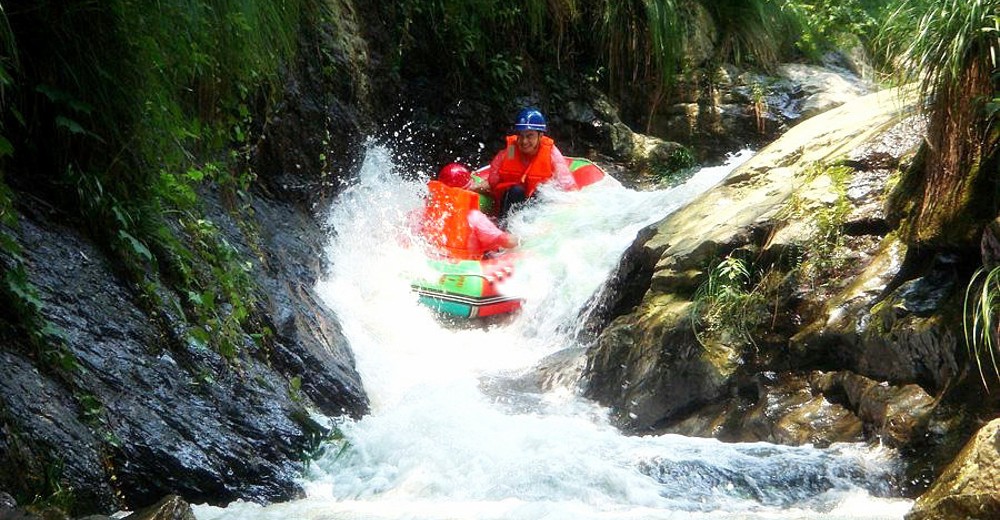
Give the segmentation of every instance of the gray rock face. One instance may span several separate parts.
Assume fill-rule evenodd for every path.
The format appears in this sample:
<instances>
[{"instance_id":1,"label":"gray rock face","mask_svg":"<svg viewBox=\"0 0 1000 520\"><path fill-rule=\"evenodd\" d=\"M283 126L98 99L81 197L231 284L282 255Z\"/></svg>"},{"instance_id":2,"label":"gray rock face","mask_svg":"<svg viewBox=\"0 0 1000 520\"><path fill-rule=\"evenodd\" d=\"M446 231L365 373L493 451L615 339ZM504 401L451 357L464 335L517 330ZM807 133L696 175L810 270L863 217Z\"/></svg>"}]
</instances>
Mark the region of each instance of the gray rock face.
<instances>
[{"instance_id":1,"label":"gray rock face","mask_svg":"<svg viewBox=\"0 0 1000 520\"><path fill-rule=\"evenodd\" d=\"M626 319L616 320L603 332L590 353L587 367L589 394L603 396L603 403L611 406L620 426L630 431L643 432L655 429L664 420L713 401L721 395L730 375L734 372L738 358L732 350L722 346L705 349L686 326L688 305L665 300L657 303L656 325L646 322L641 327Z\"/></svg>"},{"instance_id":2,"label":"gray rock face","mask_svg":"<svg viewBox=\"0 0 1000 520\"><path fill-rule=\"evenodd\" d=\"M286 499L301 493L295 481L302 468L301 455L324 429L309 418L305 401L290 391L290 378L301 377L303 394L325 414L359 416L367 412L367 399L336 320L318 304L311 288L318 274L320 231L304 212L260 198L257 203L265 251L257 277L270 297L258 312L273 323L276 338L259 346L247 336L236 359L227 360L215 351L179 339L184 323L169 314L151 313L133 288L123 284L105 255L76 232L38 213L23 219L17 232L33 286L37 288L45 317L65 333L65 346L39 353L21 338L8 338L0 354L0 418L4 434L0 443L0 467L15 471L0 471L0 487L16 493L36 488L48 474L74 493L79 509L92 511L145 506L170 493L181 493L190 500L223 503L239 498L262 501ZM231 229L230 243L243 245L247 241Z\"/></svg>"},{"instance_id":3,"label":"gray rock face","mask_svg":"<svg viewBox=\"0 0 1000 520\"><path fill-rule=\"evenodd\" d=\"M798 87L799 95L793 104L785 109L798 113L800 118L808 118L844 104L861 96L869 94L872 90L870 85L849 71L802 64L785 64L779 67L779 74Z\"/></svg>"},{"instance_id":4,"label":"gray rock face","mask_svg":"<svg viewBox=\"0 0 1000 520\"><path fill-rule=\"evenodd\" d=\"M171 495L164 498L155 504L127 516L124 520L196 520L195 516L190 505L180 497L175 495Z\"/></svg>"}]
</instances>

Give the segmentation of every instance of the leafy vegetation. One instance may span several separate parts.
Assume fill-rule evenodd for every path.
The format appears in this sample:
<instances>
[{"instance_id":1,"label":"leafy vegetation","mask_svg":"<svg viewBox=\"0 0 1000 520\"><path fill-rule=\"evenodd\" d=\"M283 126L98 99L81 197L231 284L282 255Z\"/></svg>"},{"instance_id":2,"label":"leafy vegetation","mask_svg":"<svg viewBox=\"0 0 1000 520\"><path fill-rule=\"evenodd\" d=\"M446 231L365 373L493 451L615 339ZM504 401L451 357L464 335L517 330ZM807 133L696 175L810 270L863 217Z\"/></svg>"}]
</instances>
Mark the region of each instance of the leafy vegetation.
<instances>
[{"instance_id":1,"label":"leafy vegetation","mask_svg":"<svg viewBox=\"0 0 1000 520\"><path fill-rule=\"evenodd\" d=\"M703 345L707 343L710 334L722 340L748 346L756 345L753 334L757 328L766 322L767 316L766 302L760 279L751 272L750 264L737 256L730 254L709 269L706 279L697 290L693 298L694 308L692 314L694 331L698 339Z\"/></svg>"},{"instance_id":2,"label":"leafy vegetation","mask_svg":"<svg viewBox=\"0 0 1000 520\"><path fill-rule=\"evenodd\" d=\"M508 106L521 96L537 94L536 86L554 83L551 73L567 78L566 85L585 85L595 77L603 89L622 102L638 97L647 117L670 92L672 87L701 67L712 71L712 64L728 63L767 68L798 53L815 58L845 40L866 40L866 36L885 16L890 0L851 0L832 6L827 2L792 0L658 1L560 0L519 0L508 4L494 0L408 0L386 4L380 8L394 46L395 71L401 75L420 76L430 70L454 90L473 96L485 94L495 105ZM707 57L700 54L698 38L712 38L714 50Z\"/></svg>"},{"instance_id":3,"label":"leafy vegetation","mask_svg":"<svg viewBox=\"0 0 1000 520\"><path fill-rule=\"evenodd\" d=\"M837 197L829 201L818 201L796 196L791 199L780 219L808 223L812 228L805 243L798 244L797 258L776 258L760 265L754 265L746 251L738 250L728 255L709 269L705 280L696 291L693 298L694 308L692 315L696 337L704 344L714 339L743 345L757 347L755 337L765 331L764 327L775 318L774 309L769 308L769 303L781 297L781 291L788 289L788 284L809 283L815 288L834 278L831 274L846 268L846 260L841 253L845 239L842 227L852 207L847 197L848 180L853 171L849 166L816 163L809 166L804 176L809 182L829 182L828 190Z\"/></svg>"},{"instance_id":4,"label":"leafy vegetation","mask_svg":"<svg viewBox=\"0 0 1000 520\"><path fill-rule=\"evenodd\" d=\"M0 70L3 116L0 120L0 166L14 189L36 194L82 219L84 228L120 261L122 273L142 289L151 306L160 305L157 286L164 284L187 296L184 310L194 342L212 346L233 360L256 301L248 262L223 237L214 224L202 214L199 190L213 184L232 200L245 200L256 174L244 162L271 106L278 101L283 81L280 72L295 56L300 20L323 4L303 1L261 2L251 0L161 1L154 10L132 0L71 4L45 0L4 10L0 19L0 43L5 51ZM52 328L40 321L40 302L33 293L11 237L3 233L3 249L15 262L4 274L4 289L33 336L45 336L40 344L51 344ZM250 204L233 204L235 212L248 213ZM4 196L5 218L10 198Z\"/></svg>"},{"instance_id":5,"label":"leafy vegetation","mask_svg":"<svg viewBox=\"0 0 1000 520\"><path fill-rule=\"evenodd\" d=\"M919 245L977 246L984 222L996 217L1000 202L992 174L1000 164L1000 140L996 120L1000 83L997 73L1000 44L1000 5L990 0L947 0L939 2L907 2L893 12L882 37L889 59L899 62L900 81L919 81L929 115L927 142L913 167L904 174L897 189L910 195L899 199L897 211L905 216L904 238ZM997 303L1000 299L997 270L983 267L971 278L966 289L964 308L964 339L985 386L988 367L997 373Z\"/></svg>"},{"instance_id":6,"label":"leafy vegetation","mask_svg":"<svg viewBox=\"0 0 1000 520\"><path fill-rule=\"evenodd\" d=\"M997 320L1000 315L1000 268L995 267L991 269L979 269L972 277L966 289L963 307L963 331L970 358L976 364L983 386L989 388L987 372L1000 379L1000 364L998 358L1000 354L1000 324Z\"/></svg>"},{"instance_id":7,"label":"leafy vegetation","mask_svg":"<svg viewBox=\"0 0 1000 520\"><path fill-rule=\"evenodd\" d=\"M996 112L990 102L998 96L997 54L1000 49L997 27L997 2L986 0L948 0L940 2L907 2L893 12L883 36L886 48L895 50L888 56L899 63L900 81L918 80L928 103L930 118L926 149L922 159L900 184L917 195L910 211L909 237L913 242L929 243L970 244L975 238L975 230L982 220L994 217L998 203L985 172L996 169L1000 139L994 120Z\"/></svg>"}]
</instances>

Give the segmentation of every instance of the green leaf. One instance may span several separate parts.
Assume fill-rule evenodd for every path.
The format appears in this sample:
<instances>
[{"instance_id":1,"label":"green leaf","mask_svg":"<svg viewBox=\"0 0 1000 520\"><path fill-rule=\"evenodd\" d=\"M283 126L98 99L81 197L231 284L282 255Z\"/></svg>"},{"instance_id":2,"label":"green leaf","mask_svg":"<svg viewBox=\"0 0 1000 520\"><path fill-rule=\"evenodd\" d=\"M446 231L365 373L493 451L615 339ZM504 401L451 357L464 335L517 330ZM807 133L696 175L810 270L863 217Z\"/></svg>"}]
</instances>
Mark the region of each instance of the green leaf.
<instances>
[{"instance_id":1,"label":"green leaf","mask_svg":"<svg viewBox=\"0 0 1000 520\"><path fill-rule=\"evenodd\" d=\"M215 294L210 291L205 291L200 296L202 303L207 311L213 312L215 308Z\"/></svg>"},{"instance_id":2,"label":"green leaf","mask_svg":"<svg viewBox=\"0 0 1000 520\"><path fill-rule=\"evenodd\" d=\"M153 257L149 249L139 240L124 230L120 230L118 234L119 238L125 241L131 247L132 251L147 261L152 261Z\"/></svg>"},{"instance_id":3,"label":"green leaf","mask_svg":"<svg viewBox=\"0 0 1000 520\"><path fill-rule=\"evenodd\" d=\"M199 326L193 327L189 330L189 336L192 345L198 348L206 348L211 338L210 334L202 327Z\"/></svg>"},{"instance_id":4,"label":"green leaf","mask_svg":"<svg viewBox=\"0 0 1000 520\"><path fill-rule=\"evenodd\" d=\"M22 265L8 271L4 277L9 291L23 303L37 311L41 309L43 305L34 288L27 279L27 275Z\"/></svg>"},{"instance_id":5,"label":"green leaf","mask_svg":"<svg viewBox=\"0 0 1000 520\"><path fill-rule=\"evenodd\" d=\"M201 170L194 168L190 168L186 173L187 178L193 181L198 182L202 181L205 177L205 173Z\"/></svg>"},{"instance_id":6,"label":"green leaf","mask_svg":"<svg viewBox=\"0 0 1000 520\"><path fill-rule=\"evenodd\" d=\"M1 135L0 136L0 158L7 156L13 155L14 148L8 139Z\"/></svg>"},{"instance_id":7,"label":"green leaf","mask_svg":"<svg viewBox=\"0 0 1000 520\"><path fill-rule=\"evenodd\" d=\"M84 129L78 122L69 118L60 115L56 117L55 121L57 126L65 128L74 134L89 135L89 132Z\"/></svg>"}]
</instances>

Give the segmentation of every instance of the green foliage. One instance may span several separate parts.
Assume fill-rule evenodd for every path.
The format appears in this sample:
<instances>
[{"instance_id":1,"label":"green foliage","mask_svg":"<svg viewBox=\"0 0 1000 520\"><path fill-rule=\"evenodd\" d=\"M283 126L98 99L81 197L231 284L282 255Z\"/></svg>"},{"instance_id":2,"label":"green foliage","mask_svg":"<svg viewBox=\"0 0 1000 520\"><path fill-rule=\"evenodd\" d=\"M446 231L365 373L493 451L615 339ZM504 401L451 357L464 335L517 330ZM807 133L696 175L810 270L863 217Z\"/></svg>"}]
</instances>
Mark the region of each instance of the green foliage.
<instances>
[{"instance_id":1,"label":"green foliage","mask_svg":"<svg viewBox=\"0 0 1000 520\"><path fill-rule=\"evenodd\" d=\"M833 203L824 205L812 211L813 221L817 229L816 239L809 249L810 255L820 262L831 262L827 267L832 269L838 265L832 262L837 262L836 250L842 245L844 236L842 227L847 217L852 210L852 206L847 196L847 189L850 178L854 171L851 167L840 165L827 165L813 164L807 174L807 178L812 179L822 175L828 177L836 197Z\"/></svg>"},{"instance_id":2,"label":"green foliage","mask_svg":"<svg viewBox=\"0 0 1000 520\"><path fill-rule=\"evenodd\" d=\"M710 269L706 280L698 288L693 299L694 309L692 313L694 330L699 342L706 344L709 333L718 337L725 341L735 341L745 345L754 345L753 332L766 321L767 315L766 303L759 280L752 276L748 262L733 255L729 255Z\"/></svg>"},{"instance_id":3,"label":"green foliage","mask_svg":"<svg viewBox=\"0 0 1000 520\"><path fill-rule=\"evenodd\" d=\"M783 8L796 19L802 35L796 42L796 47L810 58L817 59L826 51L841 49L849 49L854 45L859 44L874 56L876 49L876 43L872 36L876 35L884 22L898 3L892 0L848 0L835 2L787 0Z\"/></svg>"},{"instance_id":4,"label":"green foliage","mask_svg":"<svg viewBox=\"0 0 1000 520\"><path fill-rule=\"evenodd\" d=\"M921 92L927 102L922 105L929 113L926 151L919 166L908 172L907 184L913 186L899 206L912 206L906 225L908 242L966 245L975 240L981 222L996 215L986 210L992 202L987 194L995 187L990 173L1000 158L1000 137L989 101L998 97L998 53L1000 49L1000 33L997 29L998 4L991 0L946 0L934 2L921 0L903 4L893 14L882 36L887 48L892 49L887 58L901 64L897 78L901 81L919 80Z\"/></svg>"},{"instance_id":5,"label":"green foliage","mask_svg":"<svg viewBox=\"0 0 1000 520\"><path fill-rule=\"evenodd\" d=\"M44 474L33 483L38 494L34 497L27 509L31 510L48 511L51 516L53 509L65 513L73 510L76 502L76 497L73 489L64 486L62 480L64 469L64 464L61 458L57 458L44 466Z\"/></svg>"},{"instance_id":6,"label":"green foliage","mask_svg":"<svg viewBox=\"0 0 1000 520\"><path fill-rule=\"evenodd\" d=\"M37 356L47 367L67 373L75 372L80 369L77 360L65 347L65 332L46 318L43 312L44 304L36 288L30 281L22 249L11 232L18 227L18 223L13 204L13 193L0 176L0 270L0 294L4 302L0 308L7 307L17 321Z\"/></svg>"},{"instance_id":7,"label":"green foliage","mask_svg":"<svg viewBox=\"0 0 1000 520\"><path fill-rule=\"evenodd\" d=\"M998 349L1000 349L1000 322L997 317L1000 313L1000 266L988 270L978 269L967 285L963 307L963 329L965 341L971 358L976 364L983 386L989 388L986 373L987 370L1000 379L1000 365L998 365Z\"/></svg>"},{"instance_id":8,"label":"green foliage","mask_svg":"<svg viewBox=\"0 0 1000 520\"><path fill-rule=\"evenodd\" d=\"M692 151L685 147L681 146L673 150L664 161L651 164L650 169L657 180L659 186L671 186L679 184L690 178L697 166L697 161Z\"/></svg>"},{"instance_id":9,"label":"green foliage","mask_svg":"<svg viewBox=\"0 0 1000 520\"><path fill-rule=\"evenodd\" d=\"M243 325L250 326L255 291L248 264L201 213L200 190L209 185L218 186L229 200L244 202L235 211L249 212L248 194L255 177L253 170L234 166L246 160L269 108L275 104L284 81L282 71L295 56L300 20L322 3L297 0L266 2L255 0L164 0L153 8L134 0L66 4L43 0L26 9L0 11L0 45L5 50L18 49L19 53L0 53L0 105L3 109L0 155L19 188L32 191L81 218L83 225L116 259L123 275L140 287L146 302L155 309L163 281L187 297L182 308L193 335L233 360L244 342ZM41 331L39 343L51 344L52 328L39 321L40 300L27 282L27 272L16 254L17 265L5 271L4 286L28 329ZM0 246L11 242L7 234L0 232ZM203 164L201 157L225 158ZM13 143L3 136L19 136ZM0 204L5 216L9 205Z\"/></svg>"},{"instance_id":10,"label":"green foliage","mask_svg":"<svg viewBox=\"0 0 1000 520\"><path fill-rule=\"evenodd\" d=\"M796 37L803 32L800 19L780 3L766 0L725 0L715 2L705 1L701 3L709 12L720 31L720 40L716 54L717 60L740 64L754 65L766 68L774 67L780 60L782 49L796 41Z\"/></svg>"},{"instance_id":11,"label":"green foliage","mask_svg":"<svg viewBox=\"0 0 1000 520\"><path fill-rule=\"evenodd\" d=\"M923 93L929 93L962 81L971 60L984 60L991 69L996 69L1000 42L996 29L998 12L996 2L992 0L920 0L902 3L890 16L880 38L890 58L900 62L899 72L903 81L920 80Z\"/></svg>"},{"instance_id":12,"label":"green foliage","mask_svg":"<svg viewBox=\"0 0 1000 520\"><path fill-rule=\"evenodd\" d=\"M208 270L185 280L187 299L195 325L191 331L192 337L199 345L211 345L226 358L235 362L244 342L244 327L256 302L253 280L250 276L253 264L241 260L241 254L223 238L218 229L211 221L203 219L187 220L182 218L181 222L189 236L193 237L194 263L188 266L189 272L193 273L202 266L207 266Z\"/></svg>"},{"instance_id":13,"label":"green foliage","mask_svg":"<svg viewBox=\"0 0 1000 520\"><path fill-rule=\"evenodd\" d=\"M672 84L680 65L684 31L677 3L672 0L660 2L641 2L628 0L623 2L603 1L594 7L600 52L610 72L613 86L621 86L640 78L654 78L662 84Z\"/></svg>"},{"instance_id":14,"label":"green foliage","mask_svg":"<svg viewBox=\"0 0 1000 520\"><path fill-rule=\"evenodd\" d=\"M293 401L297 402L301 402L303 398L302 391L302 381L300 376L294 376L289 379L289 394Z\"/></svg>"},{"instance_id":15,"label":"green foliage","mask_svg":"<svg viewBox=\"0 0 1000 520\"><path fill-rule=\"evenodd\" d=\"M802 275L814 283L829 279L831 273L845 267L846 259L841 253L844 243L843 225L851 211L853 206L847 196L847 189L854 170L847 166L815 163L808 166L804 175L807 180L812 181L824 176L829 182L829 189L836 198L828 202L808 200L797 194L793 196L780 218L785 219L802 219L812 224L814 230L807 242L800 244L805 257L796 270Z\"/></svg>"},{"instance_id":16,"label":"green foliage","mask_svg":"<svg viewBox=\"0 0 1000 520\"><path fill-rule=\"evenodd\" d=\"M839 3L793 0L696 0L692 1L660 0L591 1L571 0L517 0L513 3L494 0L403 0L378 7L390 30L387 35L394 44L396 72L409 77L426 77L429 71L458 93L483 96L499 106L507 106L519 96L540 93L534 88L544 84L549 90L544 97L567 90L551 86L561 84L582 85L600 69L601 86L620 98L661 99L685 72L704 65L690 60L700 55L692 50L691 35L713 35L715 54L709 57L712 63L732 63L769 68L799 51L816 58L842 41L863 41L884 16L890 0L849 0ZM551 81L552 74L568 78L568 82Z\"/></svg>"}]
</instances>

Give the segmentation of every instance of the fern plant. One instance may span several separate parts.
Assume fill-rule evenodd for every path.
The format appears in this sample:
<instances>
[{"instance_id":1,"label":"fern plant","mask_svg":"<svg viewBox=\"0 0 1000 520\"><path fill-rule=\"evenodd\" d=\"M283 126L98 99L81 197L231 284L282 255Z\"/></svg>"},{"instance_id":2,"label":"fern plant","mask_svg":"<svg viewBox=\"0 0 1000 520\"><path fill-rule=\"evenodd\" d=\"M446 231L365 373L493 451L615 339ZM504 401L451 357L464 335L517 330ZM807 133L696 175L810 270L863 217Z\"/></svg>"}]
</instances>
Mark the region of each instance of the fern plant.
<instances>
[{"instance_id":1,"label":"fern plant","mask_svg":"<svg viewBox=\"0 0 1000 520\"><path fill-rule=\"evenodd\" d=\"M694 305L692 316L695 335L700 343L707 344L708 334L717 334L750 346L756 346L752 332L763 322L762 311L766 303L759 284L755 284L749 267L745 260L729 255L710 270L706 280L697 290L693 299Z\"/></svg>"}]
</instances>

